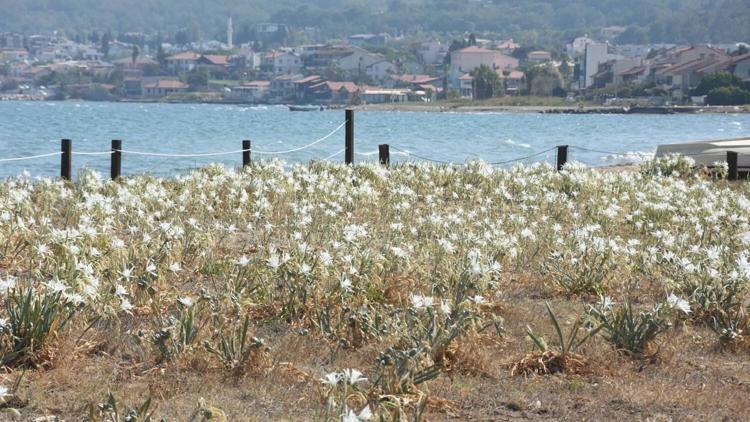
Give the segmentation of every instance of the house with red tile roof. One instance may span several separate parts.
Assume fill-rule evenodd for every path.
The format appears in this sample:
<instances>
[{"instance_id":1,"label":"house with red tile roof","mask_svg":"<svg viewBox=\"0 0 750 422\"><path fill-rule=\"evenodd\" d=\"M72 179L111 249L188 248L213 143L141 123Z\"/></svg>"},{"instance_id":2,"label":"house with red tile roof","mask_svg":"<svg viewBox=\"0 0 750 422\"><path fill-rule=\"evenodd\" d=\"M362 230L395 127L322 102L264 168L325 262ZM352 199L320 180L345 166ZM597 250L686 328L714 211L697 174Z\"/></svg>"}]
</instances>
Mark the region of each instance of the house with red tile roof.
<instances>
[{"instance_id":1,"label":"house with red tile roof","mask_svg":"<svg viewBox=\"0 0 750 422\"><path fill-rule=\"evenodd\" d=\"M509 70L516 69L519 64L519 60L511 56L506 55L499 51L473 46L461 49L451 52L451 71L462 74L470 72L482 65L485 65L496 70Z\"/></svg>"},{"instance_id":2,"label":"house with red tile roof","mask_svg":"<svg viewBox=\"0 0 750 422\"><path fill-rule=\"evenodd\" d=\"M351 104L358 93L368 88L369 87L357 85L353 82L327 81L309 87L312 91L314 102L324 104Z\"/></svg>"},{"instance_id":3,"label":"house with red tile roof","mask_svg":"<svg viewBox=\"0 0 750 422\"><path fill-rule=\"evenodd\" d=\"M201 55L195 52L189 51L188 52L184 52L173 55L166 58L166 67L170 73L175 74L192 71L197 65Z\"/></svg>"},{"instance_id":4,"label":"house with red tile roof","mask_svg":"<svg viewBox=\"0 0 750 422\"><path fill-rule=\"evenodd\" d=\"M201 55L197 62L200 65L217 66L221 66L225 67L229 65L229 56L223 55Z\"/></svg>"},{"instance_id":5,"label":"house with red tile roof","mask_svg":"<svg viewBox=\"0 0 750 422\"><path fill-rule=\"evenodd\" d=\"M188 85L178 80L164 79L160 79L143 85L143 93L144 97L159 98L167 96L175 93L186 92L188 89Z\"/></svg>"}]
</instances>

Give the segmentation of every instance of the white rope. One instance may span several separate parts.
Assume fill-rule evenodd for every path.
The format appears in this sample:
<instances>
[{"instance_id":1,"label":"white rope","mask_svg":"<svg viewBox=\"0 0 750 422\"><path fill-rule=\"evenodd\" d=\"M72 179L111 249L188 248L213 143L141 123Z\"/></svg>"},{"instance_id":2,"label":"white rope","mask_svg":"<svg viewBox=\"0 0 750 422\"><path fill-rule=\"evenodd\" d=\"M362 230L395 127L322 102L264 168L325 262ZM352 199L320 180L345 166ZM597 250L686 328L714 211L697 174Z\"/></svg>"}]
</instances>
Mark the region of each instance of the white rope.
<instances>
[{"instance_id":1,"label":"white rope","mask_svg":"<svg viewBox=\"0 0 750 422\"><path fill-rule=\"evenodd\" d=\"M145 156L168 157L201 157L216 156L237 154L242 152L253 151L249 149L245 150L245 149L224 152L206 153L183 154L167 153L145 152L140 151L124 150L118 150L125 154L138 155Z\"/></svg>"},{"instance_id":2,"label":"white rope","mask_svg":"<svg viewBox=\"0 0 750 422\"><path fill-rule=\"evenodd\" d=\"M255 153L260 154L266 154L270 155L275 154L283 154L295 152L303 150L326 140L332 136L337 132L343 127L345 126L348 121L345 121L337 127L332 131L325 136L315 141L301 147L296 148L287 150L279 151L262 151L254 150Z\"/></svg>"},{"instance_id":3,"label":"white rope","mask_svg":"<svg viewBox=\"0 0 750 422\"><path fill-rule=\"evenodd\" d=\"M210 153L177 154L171 153L165 153L147 152L128 150L120 150L121 153L127 154L147 156L168 157L203 157L229 155L238 154L244 152L250 152L263 155L285 154L300 151L308 148L326 140L332 136L342 128L348 122L345 121L325 136L315 141L300 147L287 150L275 151L266 151L251 149L243 149L231 151Z\"/></svg>"},{"instance_id":4,"label":"white rope","mask_svg":"<svg viewBox=\"0 0 750 422\"><path fill-rule=\"evenodd\" d=\"M61 152L54 152L56 153L51 153L32 156L21 157L13 158L0 159L0 162L21 161L26 160L55 156L60 155L63 153Z\"/></svg>"},{"instance_id":5,"label":"white rope","mask_svg":"<svg viewBox=\"0 0 750 422\"><path fill-rule=\"evenodd\" d=\"M110 155L114 153L114 151L94 152L80 152L72 151L73 156L74 155L94 156L105 155Z\"/></svg>"},{"instance_id":6,"label":"white rope","mask_svg":"<svg viewBox=\"0 0 750 422\"><path fill-rule=\"evenodd\" d=\"M321 161L325 161L335 157L344 152L345 150L345 148L344 148L335 153L331 155L321 159Z\"/></svg>"}]
</instances>

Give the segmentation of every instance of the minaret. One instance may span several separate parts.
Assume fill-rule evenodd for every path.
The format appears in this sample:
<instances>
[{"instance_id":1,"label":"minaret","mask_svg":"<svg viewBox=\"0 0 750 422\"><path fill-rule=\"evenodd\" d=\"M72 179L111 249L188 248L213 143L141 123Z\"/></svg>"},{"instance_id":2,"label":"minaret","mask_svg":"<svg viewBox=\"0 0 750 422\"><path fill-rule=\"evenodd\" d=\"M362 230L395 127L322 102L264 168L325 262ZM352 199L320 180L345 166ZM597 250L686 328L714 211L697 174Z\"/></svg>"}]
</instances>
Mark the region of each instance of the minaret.
<instances>
[{"instance_id":1,"label":"minaret","mask_svg":"<svg viewBox=\"0 0 750 422\"><path fill-rule=\"evenodd\" d=\"M228 48L229 50L233 49L233 27L231 14L228 19L227 30L227 42Z\"/></svg>"}]
</instances>

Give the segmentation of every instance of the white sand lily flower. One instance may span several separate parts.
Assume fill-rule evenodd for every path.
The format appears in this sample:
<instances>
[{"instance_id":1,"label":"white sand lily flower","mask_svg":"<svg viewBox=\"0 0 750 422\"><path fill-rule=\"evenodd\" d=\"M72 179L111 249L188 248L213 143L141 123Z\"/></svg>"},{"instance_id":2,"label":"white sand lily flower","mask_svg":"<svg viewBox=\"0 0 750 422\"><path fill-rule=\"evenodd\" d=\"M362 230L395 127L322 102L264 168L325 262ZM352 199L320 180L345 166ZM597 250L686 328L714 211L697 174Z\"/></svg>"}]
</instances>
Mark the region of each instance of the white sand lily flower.
<instances>
[{"instance_id":1,"label":"white sand lily flower","mask_svg":"<svg viewBox=\"0 0 750 422\"><path fill-rule=\"evenodd\" d=\"M332 372L327 374L322 378L320 379L321 383L328 385L332 385L331 386L339 384L343 379L343 375L340 373L334 372Z\"/></svg>"},{"instance_id":2,"label":"white sand lily flower","mask_svg":"<svg viewBox=\"0 0 750 422\"><path fill-rule=\"evenodd\" d=\"M344 274L343 273L339 281L340 288L343 290L348 291L352 288L352 283L350 279Z\"/></svg>"},{"instance_id":3,"label":"white sand lily flower","mask_svg":"<svg viewBox=\"0 0 750 422\"><path fill-rule=\"evenodd\" d=\"M671 308L676 309L686 314L690 314L691 310L690 303L686 300L677 296L673 293L670 293L667 298L667 303Z\"/></svg>"},{"instance_id":4,"label":"white sand lily flower","mask_svg":"<svg viewBox=\"0 0 750 422\"><path fill-rule=\"evenodd\" d=\"M129 314L131 313L131 311L134 307L127 298L122 297L121 300L121 310Z\"/></svg>"},{"instance_id":5,"label":"white sand lily flower","mask_svg":"<svg viewBox=\"0 0 750 422\"><path fill-rule=\"evenodd\" d=\"M242 255L241 257L236 260L236 264L241 267L245 267L246 266L250 263L250 259L245 255Z\"/></svg>"},{"instance_id":6,"label":"white sand lily flower","mask_svg":"<svg viewBox=\"0 0 750 422\"><path fill-rule=\"evenodd\" d=\"M353 410L345 406L345 411L342 417L342 422L354 422L367 421L371 420L373 416L368 404L360 413L357 413Z\"/></svg>"},{"instance_id":7,"label":"white sand lily flower","mask_svg":"<svg viewBox=\"0 0 750 422\"><path fill-rule=\"evenodd\" d=\"M194 299L188 296L184 296L186 297L178 297L177 302L184 306L188 308L193 306L194 302Z\"/></svg>"},{"instance_id":8,"label":"white sand lily flower","mask_svg":"<svg viewBox=\"0 0 750 422\"><path fill-rule=\"evenodd\" d=\"M356 369L343 369L343 376L345 381L351 384L357 384L355 383L366 381L368 378L364 377L362 372Z\"/></svg>"},{"instance_id":9,"label":"white sand lily flower","mask_svg":"<svg viewBox=\"0 0 750 422\"><path fill-rule=\"evenodd\" d=\"M419 310L432 307L434 303L434 297L426 296L418 294L413 294L413 292L410 296L410 300L414 309Z\"/></svg>"}]
</instances>

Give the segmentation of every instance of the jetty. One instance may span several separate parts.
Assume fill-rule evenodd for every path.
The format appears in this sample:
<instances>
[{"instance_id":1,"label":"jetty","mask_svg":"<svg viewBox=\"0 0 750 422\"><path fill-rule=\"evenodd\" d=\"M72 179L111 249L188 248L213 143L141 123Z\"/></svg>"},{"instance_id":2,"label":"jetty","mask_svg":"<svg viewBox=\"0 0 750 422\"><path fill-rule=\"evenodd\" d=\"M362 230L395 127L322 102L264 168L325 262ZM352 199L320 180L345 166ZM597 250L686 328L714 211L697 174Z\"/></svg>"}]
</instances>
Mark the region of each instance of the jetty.
<instances>
[{"instance_id":1,"label":"jetty","mask_svg":"<svg viewBox=\"0 0 750 422\"><path fill-rule=\"evenodd\" d=\"M717 162L726 162L729 156L736 156L738 170L746 171L750 170L750 137L737 138L669 144L662 144L657 147L656 157L676 154L687 156L695 160L696 165L704 165L710 168Z\"/></svg>"}]
</instances>

